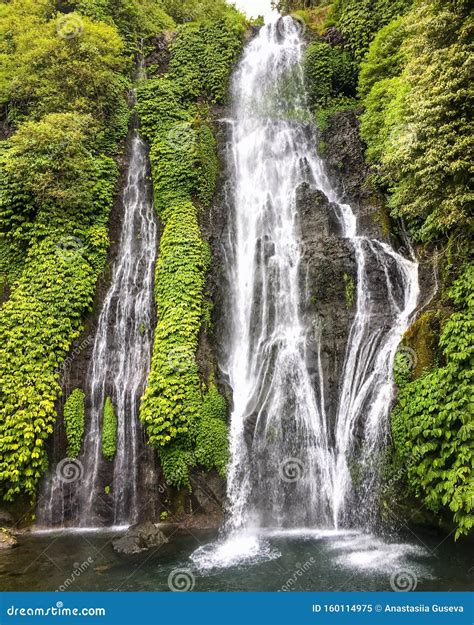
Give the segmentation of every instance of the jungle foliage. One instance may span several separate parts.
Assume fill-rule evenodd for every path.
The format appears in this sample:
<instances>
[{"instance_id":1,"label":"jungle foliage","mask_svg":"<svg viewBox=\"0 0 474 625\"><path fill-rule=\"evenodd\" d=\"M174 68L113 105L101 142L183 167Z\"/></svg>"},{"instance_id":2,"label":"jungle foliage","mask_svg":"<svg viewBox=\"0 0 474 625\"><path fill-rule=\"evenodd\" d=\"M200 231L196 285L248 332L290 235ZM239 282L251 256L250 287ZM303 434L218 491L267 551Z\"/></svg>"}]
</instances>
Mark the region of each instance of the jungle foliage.
<instances>
[{"instance_id":1,"label":"jungle foliage","mask_svg":"<svg viewBox=\"0 0 474 625\"><path fill-rule=\"evenodd\" d=\"M392 216L404 219L412 239L419 244L422 256L434 254L439 260L440 294L420 321L425 336L415 342L410 329L404 343L416 351L418 363L415 368L397 358L395 373L399 394L393 417L394 455L399 466L408 467L401 495L414 494L445 523L450 517L456 528L456 537L468 533L473 526L474 472L471 395L473 355L472 272L469 268L469 243L472 232L472 119L469 112L472 108L472 16L469 3L463 0L402 0L395 2L380 0L335 0L322 36L308 46L305 61L305 74L310 98L318 120L351 103L341 98L357 83L357 99L352 100L356 109L361 110L361 134L367 145L367 158L372 168L372 181L387 197ZM425 319L437 320L439 330L428 330Z\"/></svg>"},{"instance_id":2,"label":"jungle foliage","mask_svg":"<svg viewBox=\"0 0 474 625\"><path fill-rule=\"evenodd\" d=\"M223 99L230 70L241 47L245 25L241 14L220 0L13 0L0 4L0 103L2 110L0 152L0 272L4 303L0 311L1 368L0 403L0 475L2 496L10 500L23 493L34 496L37 483L47 467L45 444L56 422L56 402L61 393L62 364L82 330L84 317L92 307L97 281L104 269L109 245L108 218L118 175L117 159L131 119L127 98L138 53L151 51L156 37L177 28L168 75L142 86L140 108L144 135L150 142L157 209L165 225L161 255L157 265L156 295L160 313L152 372L144 406L144 416L157 409L149 429L152 440L162 446L200 420L205 402L195 359L198 333L202 322L205 280L211 256L199 229L199 207L209 203L219 171L208 105ZM78 389L65 402L65 425L68 435L68 454L79 454L83 431L83 400ZM104 408L102 451L105 457L112 460L116 445L116 415L109 399ZM189 357L191 369L177 372L171 352L179 362L182 348ZM198 454L205 466L211 467L210 454L202 451ZM213 464L221 471L224 449ZM217 428L217 449L222 447L222 429ZM199 449L205 449L207 438L201 434ZM200 430L195 428L192 441L196 441ZM169 474L171 483L180 480Z\"/></svg>"},{"instance_id":3,"label":"jungle foliage","mask_svg":"<svg viewBox=\"0 0 474 625\"><path fill-rule=\"evenodd\" d=\"M110 397L107 397L104 404L102 424L102 444L101 448L103 457L108 461L112 461L116 453L117 445L117 430L118 426L116 412L112 401Z\"/></svg>"},{"instance_id":4,"label":"jungle foliage","mask_svg":"<svg viewBox=\"0 0 474 625\"><path fill-rule=\"evenodd\" d=\"M0 156L0 271L4 302L0 311L0 493L8 501L22 494L34 497L38 481L47 467L46 443L56 419L56 401L61 393L60 381L62 364L82 331L84 315L92 308L97 281L104 268L109 245L108 220L118 174L116 158L128 128L129 112L125 90L130 84L130 40L125 36L124 25L142 22L137 28L142 38L155 31L143 22L152 19L145 2L130 0L120 3L101 0L71 3L48 0L12 0L0 4L0 104L2 108ZM80 447L81 418L77 395L67 403L65 424L69 432L69 452L74 455ZM164 26L172 28L174 21L167 15ZM121 8L122 22L114 11Z\"/></svg>"},{"instance_id":5,"label":"jungle foliage","mask_svg":"<svg viewBox=\"0 0 474 625\"><path fill-rule=\"evenodd\" d=\"M85 423L85 405L84 407L85 395L81 389L74 389L66 400L63 413L64 417L64 422L67 439L67 456L70 458L77 458L81 450L84 435Z\"/></svg>"}]
</instances>

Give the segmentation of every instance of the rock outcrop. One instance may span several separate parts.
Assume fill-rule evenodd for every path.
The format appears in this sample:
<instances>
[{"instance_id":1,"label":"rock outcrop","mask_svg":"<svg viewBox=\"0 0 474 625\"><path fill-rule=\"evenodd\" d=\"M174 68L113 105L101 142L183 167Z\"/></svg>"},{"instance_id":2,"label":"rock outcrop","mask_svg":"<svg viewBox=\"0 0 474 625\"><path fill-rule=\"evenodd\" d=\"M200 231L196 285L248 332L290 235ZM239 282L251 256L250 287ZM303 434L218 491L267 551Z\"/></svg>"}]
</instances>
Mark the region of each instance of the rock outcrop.
<instances>
[{"instance_id":1,"label":"rock outcrop","mask_svg":"<svg viewBox=\"0 0 474 625\"><path fill-rule=\"evenodd\" d=\"M130 555L136 554L141 552L160 547L168 542L168 540L162 531L157 525L150 522L146 522L131 527L123 536L113 541L113 547L116 552L121 554Z\"/></svg>"},{"instance_id":2,"label":"rock outcrop","mask_svg":"<svg viewBox=\"0 0 474 625\"><path fill-rule=\"evenodd\" d=\"M9 530L4 528L0 528L0 551L13 548L18 546L18 541Z\"/></svg>"}]
</instances>

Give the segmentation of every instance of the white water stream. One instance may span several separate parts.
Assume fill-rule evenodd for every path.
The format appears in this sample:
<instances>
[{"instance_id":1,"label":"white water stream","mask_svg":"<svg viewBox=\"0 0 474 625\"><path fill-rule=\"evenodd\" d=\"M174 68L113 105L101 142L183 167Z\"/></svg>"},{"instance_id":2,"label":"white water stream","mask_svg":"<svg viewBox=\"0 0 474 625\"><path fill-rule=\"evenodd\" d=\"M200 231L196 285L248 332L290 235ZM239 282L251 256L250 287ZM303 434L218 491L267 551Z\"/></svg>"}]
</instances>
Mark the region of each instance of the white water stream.
<instances>
[{"instance_id":1,"label":"white water stream","mask_svg":"<svg viewBox=\"0 0 474 625\"><path fill-rule=\"evenodd\" d=\"M122 228L110 287L105 298L99 319L85 388L89 407L88 429L80 457L69 466L58 466L46 486L46 493L39 508L39 523L47 526L67 523L81 527L101 525L104 510L114 526L137 522L140 465L146 459L139 454L146 448L138 414L139 402L150 366L153 331L153 277L157 246L157 227L150 190L147 147L136 133L132 141L130 162L123 198L124 211ZM117 448L112 468L102 455L102 429L104 405L107 397L112 399L117 418ZM98 474L105 469L112 478L108 485L112 495L109 501Z\"/></svg>"},{"instance_id":2,"label":"white water stream","mask_svg":"<svg viewBox=\"0 0 474 625\"><path fill-rule=\"evenodd\" d=\"M389 412L393 396L392 369L396 351L416 306L419 292L417 264L399 255L388 244L362 236L352 207L341 203L330 183L316 149L315 135L306 101L302 65L304 46L300 25L291 18L272 18L248 45L233 79L234 116L231 122L229 165L232 172L232 215L225 247L231 288L232 336L228 359L222 364L233 390L234 403L231 424L231 462L228 479L230 510L225 539L210 549L206 547L197 551L192 560L208 566L253 558L262 545L252 535L273 528L338 528L357 518L350 506L353 487L348 464L356 441L355 431L362 428L364 456L369 461L387 437ZM336 205L343 238L351 243L357 264L356 311L347 346L343 376L340 382L337 415L326 415L324 377L319 356L318 390L308 371L308 329L303 322L300 305L307 294L301 291L299 278L302 255L296 192L304 182L321 191ZM384 315L375 304L367 268L375 263L383 277Z\"/></svg>"}]
</instances>

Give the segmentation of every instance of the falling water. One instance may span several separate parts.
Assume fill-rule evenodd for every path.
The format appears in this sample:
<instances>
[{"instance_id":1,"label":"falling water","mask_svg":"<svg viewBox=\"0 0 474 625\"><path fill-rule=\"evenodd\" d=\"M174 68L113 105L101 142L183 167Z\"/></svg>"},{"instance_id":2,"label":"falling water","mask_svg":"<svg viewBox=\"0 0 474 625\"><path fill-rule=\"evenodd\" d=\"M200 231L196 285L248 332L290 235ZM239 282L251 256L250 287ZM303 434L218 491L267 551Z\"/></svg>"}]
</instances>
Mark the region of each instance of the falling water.
<instances>
[{"instance_id":1,"label":"falling water","mask_svg":"<svg viewBox=\"0 0 474 625\"><path fill-rule=\"evenodd\" d=\"M196 561L232 560L238 550L252 556L255 544L243 545L253 528L318 527L334 528L350 522L357 523L357 513L350 509L353 491L348 462L356 447L356 428L363 429L363 465L379 449L387 433L388 414L393 394L392 368L397 348L418 300L418 265L400 256L385 243L359 235L357 220L350 206L340 202L325 173L324 166L315 149L317 143L305 97L302 63L304 43L299 25L290 18L278 18L265 25L258 36L248 44L233 81L234 117L230 122L231 218L225 247L231 292L229 306L232 312L230 349L222 365L233 389L234 404L231 422L231 461L228 480L230 515L227 531L231 538L220 545L212 558L205 548L192 557ZM308 297L299 280L303 259L296 190L305 184L322 191L334 207L343 237L353 249L357 265L357 309L348 341L336 415L327 414L324 400L326 391L320 352L316 359L317 376L310 376L307 350L309 330L302 316L302 302ZM374 289L384 292L384 314L373 300ZM375 265L383 279L374 285L367 267ZM238 534L237 546L231 539Z\"/></svg>"},{"instance_id":2,"label":"falling water","mask_svg":"<svg viewBox=\"0 0 474 625\"><path fill-rule=\"evenodd\" d=\"M154 215L149 178L147 148L136 133L132 140L131 155L123 201L124 208L123 223L111 283L100 315L87 377L86 392L89 409L88 430L80 457L72 464L81 473L74 481L64 474L68 467L58 467L46 488L49 492L43 499L39 515L40 523L48 525L66 522L78 526L91 526L103 522L104 515L116 525L136 522L138 515L139 472L146 449L138 416L139 401L142 394L150 364L153 330L153 273L157 244L157 227ZM118 425L116 452L112 467L102 456L102 426L104 406L107 397L111 398L116 413ZM104 473L112 477L108 485L100 475ZM104 486L110 486L111 498L104 495ZM62 510L56 512L59 501Z\"/></svg>"}]
</instances>

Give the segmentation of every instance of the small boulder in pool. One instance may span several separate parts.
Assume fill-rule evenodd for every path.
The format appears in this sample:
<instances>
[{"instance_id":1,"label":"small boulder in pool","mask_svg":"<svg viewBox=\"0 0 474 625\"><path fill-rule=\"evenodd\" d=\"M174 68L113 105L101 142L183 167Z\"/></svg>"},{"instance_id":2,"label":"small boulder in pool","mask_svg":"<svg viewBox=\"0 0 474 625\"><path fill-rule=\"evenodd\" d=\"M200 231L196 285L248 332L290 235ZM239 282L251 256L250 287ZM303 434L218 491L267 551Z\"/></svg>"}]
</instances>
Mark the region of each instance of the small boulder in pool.
<instances>
[{"instance_id":1,"label":"small boulder in pool","mask_svg":"<svg viewBox=\"0 0 474 625\"><path fill-rule=\"evenodd\" d=\"M116 552L122 554L131 555L159 547L168 542L166 537L156 524L149 522L134 525L121 537L113 541L113 547Z\"/></svg>"},{"instance_id":2,"label":"small boulder in pool","mask_svg":"<svg viewBox=\"0 0 474 625\"><path fill-rule=\"evenodd\" d=\"M0 528L0 550L10 549L18 546L18 541L8 530L4 528Z\"/></svg>"}]
</instances>

